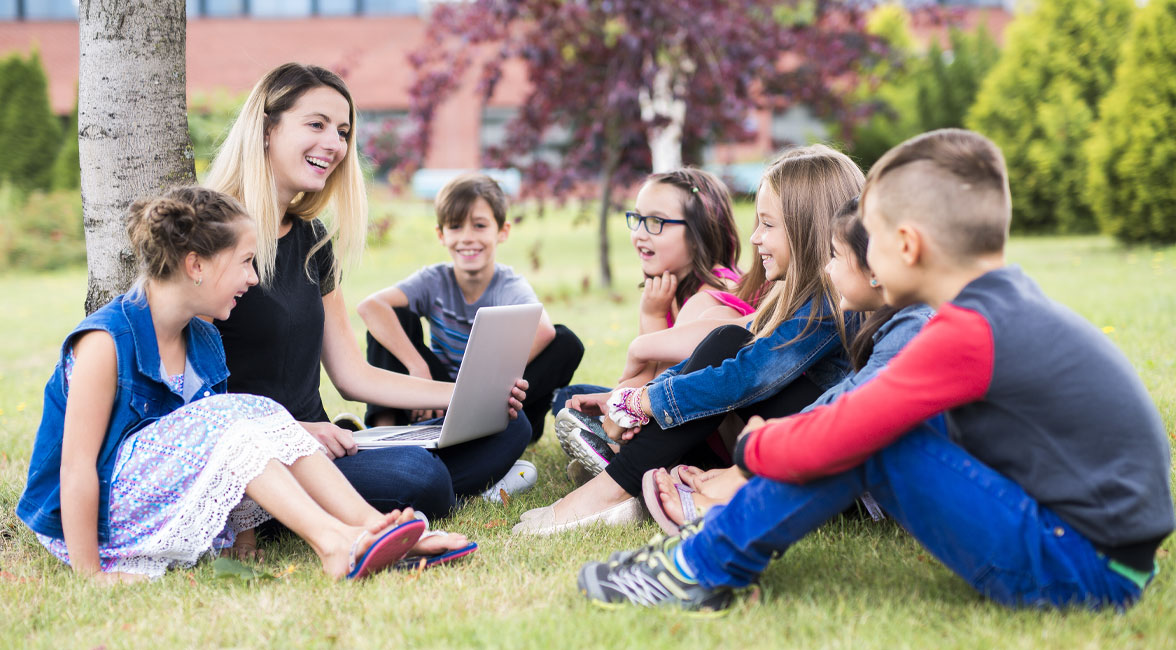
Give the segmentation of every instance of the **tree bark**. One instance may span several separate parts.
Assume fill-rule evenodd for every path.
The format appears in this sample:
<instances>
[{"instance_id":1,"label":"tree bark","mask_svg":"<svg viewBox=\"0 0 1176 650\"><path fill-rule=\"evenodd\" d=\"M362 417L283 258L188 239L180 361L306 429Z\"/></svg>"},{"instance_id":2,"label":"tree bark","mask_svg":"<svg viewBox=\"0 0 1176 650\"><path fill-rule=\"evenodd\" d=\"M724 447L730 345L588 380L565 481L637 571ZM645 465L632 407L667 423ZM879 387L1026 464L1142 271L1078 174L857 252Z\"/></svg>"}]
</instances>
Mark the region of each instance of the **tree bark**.
<instances>
[{"instance_id":1,"label":"tree bark","mask_svg":"<svg viewBox=\"0 0 1176 650\"><path fill-rule=\"evenodd\" d=\"M85 309L88 315L130 287L136 275L136 266L124 227L126 209L133 200L156 194L172 186L196 183L186 112L186 8L184 0L81 0L78 7L80 48L78 113L80 178L89 275Z\"/></svg>"},{"instance_id":2,"label":"tree bark","mask_svg":"<svg viewBox=\"0 0 1176 650\"><path fill-rule=\"evenodd\" d=\"M641 111L642 120L646 125L646 133L651 152L652 173L656 174L669 172L682 167L682 134L686 116L685 87L694 68L692 61L683 58L676 66L664 65L657 70L651 88L643 88L638 95Z\"/></svg>"},{"instance_id":3,"label":"tree bark","mask_svg":"<svg viewBox=\"0 0 1176 650\"><path fill-rule=\"evenodd\" d=\"M607 219L611 209L612 181L618 164L612 161L616 158L610 154L610 158L606 165L602 175L603 178L601 192L598 234L599 238L599 261L602 287L612 288L612 278L609 254L608 223Z\"/></svg>"}]
</instances>

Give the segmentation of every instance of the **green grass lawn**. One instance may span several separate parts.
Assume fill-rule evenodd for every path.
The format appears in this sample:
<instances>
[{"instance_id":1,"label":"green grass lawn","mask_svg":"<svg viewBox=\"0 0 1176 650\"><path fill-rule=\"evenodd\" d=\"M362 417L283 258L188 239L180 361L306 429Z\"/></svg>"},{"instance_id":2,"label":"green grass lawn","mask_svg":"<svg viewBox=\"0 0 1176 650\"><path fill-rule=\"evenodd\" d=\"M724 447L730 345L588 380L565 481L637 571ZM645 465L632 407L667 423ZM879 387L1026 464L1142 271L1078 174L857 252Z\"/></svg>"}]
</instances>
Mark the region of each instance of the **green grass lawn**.
<instances>
[{"instance_id":1,"label":"green grass lawn","mask_svg":"<svg viewBox=\"0 0 1176 650\"><path fill-rule=\"evenodd\" d=\"M87 584L46 553L14 515L40 413L41 394L61 340L81 317L86 277L84 268L47 274L0 276L4 297L0 317L0 600L0 647L398 647L848 647L1176 647L1176 569L1169 556L1171 539L1160 553L1161 573L1138 605L1123 616L1111 613L1010 611L985 601L893 525L835 521L800 543L765 573L760 602L741 601L725 619L696 620L672 612L596 609L575 588L575 573L584 561L602 558L614 549L638 546L658 530L654 524L589 529L545 539L515 538L508 532L522 511L552 502L572 487L562 472L566 460L550 432L526 454L542 472L538 488L502 506L471 502L441 525L476 539L481 550L464 563L415 576L389 573L356 585L325 580L310 549L293 537L267 549L267 569L293 569L282 580L245 582L216 578L208 561L147 585L107 588ZM1014 240L1008 253L1053 295L1103 329L1134 362L1161 410L1169 435L1176 429L1176 249L1124 251L1101 237ZM519 222L498 257L527 275L555 320L572 326L588 348L576 381L610 384L620 370L625 347L636 331L637 266L620 219L613 223L615 291L597 288L595 227L590 219L574 227L565 212ZM348 305L446 254L434 238L425 206L396 204L376 208L372 217L392 219L387 244L369 250L361 267L344 279ZM323 377L328 412L361 409L342 400ZM357 316L352 319L358 337L364 332Z\"/></svg>"}]
</instances>

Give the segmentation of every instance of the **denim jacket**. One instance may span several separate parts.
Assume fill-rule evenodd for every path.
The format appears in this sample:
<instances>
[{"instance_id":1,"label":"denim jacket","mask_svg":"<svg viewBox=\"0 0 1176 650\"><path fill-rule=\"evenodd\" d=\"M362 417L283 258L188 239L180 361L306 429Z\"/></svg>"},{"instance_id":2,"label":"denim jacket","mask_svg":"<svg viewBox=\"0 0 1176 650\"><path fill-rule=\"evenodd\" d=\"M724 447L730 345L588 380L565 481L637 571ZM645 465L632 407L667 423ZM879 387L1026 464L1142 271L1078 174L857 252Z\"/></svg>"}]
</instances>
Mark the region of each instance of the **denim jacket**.
<instances>
[{"instance_id":1,"label":"denim jacket","mask_svg":"<svg viewBox=\"0 0 1176 650\"><path fill-rule=\"evenodd\" d=\"M161 375L161 362L151 314L144 294L133 292L121 295L83 320L65 340L55 369L45 388L42 419L35 440L26 487L17 505L17 515L35 532L58 539L62 538L60 479L64 418L67 394L64 364L67 353L79 334L92 330L106 331L114 338L117 361L117 386L107 431L97 458L99 490L98 537L100 544L109 540L108 520L110 488L120 445L128 436L183 405L185 400L169 388ZM187 386L195 386L193 400L224 392L228 373L219 336L213 324L194 318L185 329L188 365L185 380Z\"/></svg>"},{"instance_id":2,"label":"denim jacket","mask_svg":"<svg viewBox=\"0 0 1176 650\"><path fill-rule=\"evenodd\" d=\"M662 428L669 428L697 419L731 411L767 398L803 374L825 390L839 382L850 371L833 315L816 320L802 339L794 340L804 329L813 305L805 304L789 319L778 325L771 335L757 340L741 349L735 357L725 360L720 366L704 368L685 374L679 374L686 360L661 373L647 388L653 417Z\"/></svg>"},{"instance_id":3,"label":"denim jacket","mask_svg":"<svg viewBox=\"0 0 1176 650\"><path fill-rule=\"evenodd\" d=\"M917 303L903 308L897 312L873 334L874 347L865 366L826 391L804 410L807 411L820 405L831 403L843 394L850 392L874 377L912 339L917 335L935 313L932 308L922 303Z\"/></svg>"}]
</instances>

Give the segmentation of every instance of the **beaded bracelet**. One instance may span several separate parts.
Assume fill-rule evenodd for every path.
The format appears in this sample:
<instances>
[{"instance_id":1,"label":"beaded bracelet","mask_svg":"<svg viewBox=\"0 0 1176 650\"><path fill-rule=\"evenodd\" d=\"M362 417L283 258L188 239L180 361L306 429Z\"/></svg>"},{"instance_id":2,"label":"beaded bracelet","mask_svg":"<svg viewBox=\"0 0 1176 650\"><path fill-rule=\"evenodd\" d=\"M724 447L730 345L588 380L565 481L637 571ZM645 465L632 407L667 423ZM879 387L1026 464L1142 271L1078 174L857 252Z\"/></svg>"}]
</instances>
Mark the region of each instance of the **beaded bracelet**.
<instances>
[{"instance_id":1,"label":"beaded bracelet","mask_svg":"<svg viewBox=\"0 0 1176 650\"><path fill-rule=\"evenodd\" d=\"M638 388L624 388L616 390L610 396L607 402L609 418L623 428L627 429L649 423L649 416L645 414L641 406L641 402L644 391L644 387Z\"/></svg>"}]
</instances>

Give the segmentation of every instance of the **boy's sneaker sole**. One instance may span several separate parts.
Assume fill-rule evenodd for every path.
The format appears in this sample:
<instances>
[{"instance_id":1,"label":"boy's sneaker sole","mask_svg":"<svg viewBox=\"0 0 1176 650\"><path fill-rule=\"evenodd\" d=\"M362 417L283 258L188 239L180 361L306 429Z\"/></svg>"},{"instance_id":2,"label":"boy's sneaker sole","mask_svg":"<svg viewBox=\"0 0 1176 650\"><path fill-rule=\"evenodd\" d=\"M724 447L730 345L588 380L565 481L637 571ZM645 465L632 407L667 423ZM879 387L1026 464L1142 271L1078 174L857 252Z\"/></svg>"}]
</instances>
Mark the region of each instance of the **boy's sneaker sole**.
<instances>
[{"instance_id":1,"label":"boy's sneaker sole","mask_svg":"<svg viewBox=\"0 0 1176 650\"><path fill-rule=\"evenodd\" d=\"M554 430L561 447L570 458L580 462L584 469L593 476L597 475L605 469L615 455L607 443L608 439L599 421L578 411L565 407L557 415L554 422Z\"/></svg>"}]
</instances>

